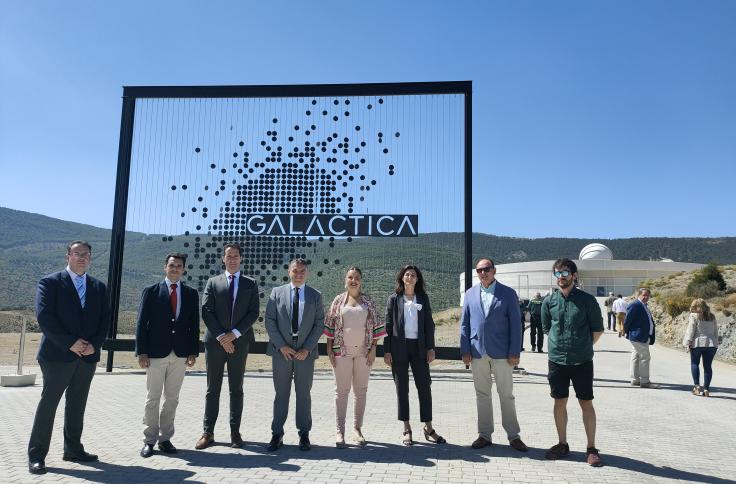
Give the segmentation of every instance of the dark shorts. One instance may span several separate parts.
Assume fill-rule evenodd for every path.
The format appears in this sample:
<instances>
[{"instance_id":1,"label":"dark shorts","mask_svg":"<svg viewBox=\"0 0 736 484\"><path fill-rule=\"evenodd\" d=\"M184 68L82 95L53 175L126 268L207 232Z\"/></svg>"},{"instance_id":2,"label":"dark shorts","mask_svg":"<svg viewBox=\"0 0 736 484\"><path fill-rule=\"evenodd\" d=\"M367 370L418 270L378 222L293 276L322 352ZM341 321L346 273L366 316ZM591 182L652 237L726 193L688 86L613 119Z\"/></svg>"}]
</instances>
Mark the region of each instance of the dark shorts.
<instances>
[{"instance_id":1,"label":"dark shorts","mask_svg":"<svg viewBox=\"0 0 736 484\"><path fill-rule=\"evenodd\" d=\"M568 398L569 394L569 388L571 380L578 400L593 400L593 361L588 362L580 365L560 365L548 360L548 379L551 391L551 398L560 399Z\"/></svg>"}]
</instances>

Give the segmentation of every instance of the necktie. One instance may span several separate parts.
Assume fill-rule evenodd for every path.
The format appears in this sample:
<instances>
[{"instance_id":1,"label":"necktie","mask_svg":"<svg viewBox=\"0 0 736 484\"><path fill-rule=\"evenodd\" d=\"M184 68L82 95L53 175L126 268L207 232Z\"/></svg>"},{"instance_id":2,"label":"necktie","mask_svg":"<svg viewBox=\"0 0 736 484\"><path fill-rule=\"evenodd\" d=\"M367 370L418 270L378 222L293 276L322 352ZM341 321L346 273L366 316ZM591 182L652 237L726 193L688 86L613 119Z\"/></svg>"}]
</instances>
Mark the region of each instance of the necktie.
<instances>
[{"instance_id":1,"label":"necktie","mask_svg":"<svg viewBox=\"0 0 736 484\"><path fill-rule=\"evenodd\" d=\"M292 331L292 335L297 335L299 330L298 322L299 314L299 288L295 286L295 293L292 304L292 315L291 319Z\"/></svg>"},{"instance_id":2,"label":"necktie","mask_svg":"<svg viewBox=\"0 0 736 484\"><path fill-rule=\"evenodd\" d=\"M170 303L173 317L176 318L177 302L177 285L176 283L172 283L170 287L171 287L170 299Z\"/></svg>"},{"instance_id":3,"label":"necktie","mask_svg":"<svg viewBox=\"0 0 736 484\"><path fill-rule=\"evenodd\" d=\"M231 325L232 323L232 315L235 297L235 293L234 290L235 286L234 281L234 275L230 275L229 277L230 281L229 288L229 304L230 302L229 309L230 307Z\"/></svg>"},{"instance_id":4,"label":"necktie","mask_svg":"<svg viewBox=\"0 0 736 484\"><path fill-rule=\"evenodd\" d=\"M82 307L86 306L85 305L85 299L86 291L84 282L84 276L75 276L75 285L80 301Z\"/></svg>"}]
</instances>

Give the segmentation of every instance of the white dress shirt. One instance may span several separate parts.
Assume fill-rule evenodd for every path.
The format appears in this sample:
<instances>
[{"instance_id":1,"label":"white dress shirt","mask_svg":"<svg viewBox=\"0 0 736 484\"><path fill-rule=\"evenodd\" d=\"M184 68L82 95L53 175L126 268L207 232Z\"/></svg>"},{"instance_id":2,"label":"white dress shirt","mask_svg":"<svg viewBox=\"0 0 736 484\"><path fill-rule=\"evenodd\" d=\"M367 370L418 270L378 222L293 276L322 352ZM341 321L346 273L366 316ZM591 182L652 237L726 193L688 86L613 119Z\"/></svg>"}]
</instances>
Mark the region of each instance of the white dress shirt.
<instances>
[{"instance_id":1,"label":"white dress shirt","mask_svg":"<svg viewBox=\"0 0 736 484\"><path fill-rule=\"evenodd\" d=\"M409 299L405 296L403 296L404 304L404 330L405 338L410 339L418 339L418 310L421 309L421 305L416 303L416 294L413 299Z\"/></svg>"},{"instance_id":2,"label":"white dress shirt","mask_svg":"<svg viewBox=\"0 0 736 484\"><path fill-rule=\"evenodd\" d=\"M181 306L181 281L176 282L177 286L176 288L177 298L177 304L175 318L179 317ZM167 284L168 292L169 298L171 294L171 284L175 284L167 278L165 278L165 283Z\"/></svg>"},{"instance_id":3,"label":"white dress shirt","mask_svg":"<svg viewBox=\"0 0 736 484\"><path fill-rule=\"evenodd\" d=\"M300 286L295 286L293 283L290 283L290 302L289 311L290 317L292 317L293 305L294 298L295 294L295 288L299 287L299 303L298 326L301 327L303 317L304 305L305 301L304 296L305 283Z\"/></svg>"}]
</instances>

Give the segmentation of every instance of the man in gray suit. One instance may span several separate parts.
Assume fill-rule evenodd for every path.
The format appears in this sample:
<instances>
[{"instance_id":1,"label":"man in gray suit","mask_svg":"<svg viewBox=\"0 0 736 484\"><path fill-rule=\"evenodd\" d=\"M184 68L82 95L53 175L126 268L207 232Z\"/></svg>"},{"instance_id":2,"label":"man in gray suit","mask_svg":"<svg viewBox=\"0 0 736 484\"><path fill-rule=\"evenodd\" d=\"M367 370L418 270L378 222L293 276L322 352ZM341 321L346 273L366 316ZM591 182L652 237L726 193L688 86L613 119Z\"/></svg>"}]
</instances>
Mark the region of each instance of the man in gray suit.
<instances>
[{"instance_id":1,"label":"man in gray suit","mask_svg":"<svg viewBox=\"0 0 736 484\"><path fill-rule=\"evenodd\" d=\"M254 340L252 327L259 315L259 294L257 285L253 279L243 276L240 272L242 257L242 248L237 244L229 243L224 246L223 262L225 266L225 273L208 279L204 292L202 310L202 316L206 326L204 342L207 371L207 385L205 411L202 436L195 445L195 449L203 449L214 443L214 430L219 411L219 402L225 365L227 365L230 396L230 418L231 444L233 448L242 447L243 443L239 430L241 421L243 405L243 381L246 361L250 345Z\"/></svg>"},{"instance_id":2,"label":"man in gray suit","mask_svg":"<svg viewBox=\"0 0 736 484\"><path fill-rule=\"evenodd\" d=\"M296 424L300 435L299 446L300 450L310 450L309 432L312 424L311 413L311 392L315 361L318 357L317 343L323 331L324 315L322 296L320 292L306 285L308 274L307 262L302 259L293 259L289 265L288 272L291 282L273 289L266 307L265 324L270 340L267 349L267 354L272 356L275 397L273 406L272 437L267 451L274 452L283 445L284 424L287 419L292 379L294 383L296 398Z\"/></svg>"}]
</instances>

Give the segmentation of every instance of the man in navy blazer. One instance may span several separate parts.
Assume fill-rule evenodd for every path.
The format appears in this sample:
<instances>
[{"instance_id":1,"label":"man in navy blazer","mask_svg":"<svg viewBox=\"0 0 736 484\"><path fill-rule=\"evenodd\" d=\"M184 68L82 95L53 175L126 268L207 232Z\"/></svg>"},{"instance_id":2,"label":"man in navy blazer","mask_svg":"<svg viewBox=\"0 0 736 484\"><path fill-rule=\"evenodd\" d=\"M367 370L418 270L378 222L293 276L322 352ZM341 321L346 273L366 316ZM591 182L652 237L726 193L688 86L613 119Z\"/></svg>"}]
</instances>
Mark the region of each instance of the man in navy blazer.
<instances>
[{"instance_id":1,"label":"man in navy blazer","mask_svg":"<svg viewBox=\"0 0 736 484\"><path fill-rule=\"evenodd\" d=\"M81 442L85 409L91 383L106 335L109 323L109 304L105 284L87 274L91 259L91 244L82 240L75 240L68 245L66 257L68 264L65 270L48 275L41 279L38 285L36 297L36 311L38 323L43 334L37 356L43 376L43 390L34 418L33 426L28 446L29 470L33 475L46 473L45 460L49 448L56 410L63 394L66 392L66 404L64 420L64 448L63 461L88 462L97 460L97 456L86 452Z\"/></svg>"},{"instance_id":2,"label":"man in navy blazer","mask_svg":"<svg viewBox=\"0 0 736 484\"><path fill-rule=\"evenodd\" d=\"M520 438L520 429L516 413L513 391L513 367L519 364L522 334L519 302L515 290L495 280L495 266L491 259L484 258L478 261L476 268L480 283L466 291L460 325L460 348L463 361L466 365L471 365L476 395L478 419L478 438L472 443L472 447L478 449L491 444L491 436L494 430L491 394L493 381L495 380L501 406L502 424L506 432L511 447L519 451L528 451L527 447Z\"/></svg>"},{"instance_id":3,"label":"man in navy blazer","mask_svg":"<svg viewBox=\"0 0 736 484\"><path fill-rule=\"evenodd\" d=\"M136 352L140 367L146 369L146 379L147 395L144 412L144 444L139 454L145 458L153 455L153 447L157 441L159 450L169 454L178 452L171 442L174 431L174 419L187 366L193 366L199 353L199 293L182 282L187 255L175 252L166 255L164 268L165 280L145 288L142 294L136 330ZM160 405L162 391L165 399L161 410Z\"/></svg>"},{"instance_id":4,"label":"man in navy blazer","mask_svg":"<svg viewBox=\"0 0 736 484\"><path fill-rule=\"evenodd\" d=\"M651 387L650 376L650 356L649 345L654 344L655 336L655 324L647 304L650 297L650 290L646 288L639 288L637 299L628 306L624 324L624 334L632 345L630 371L631 385L646 388Z\"/></svg>"}]
</instances>

